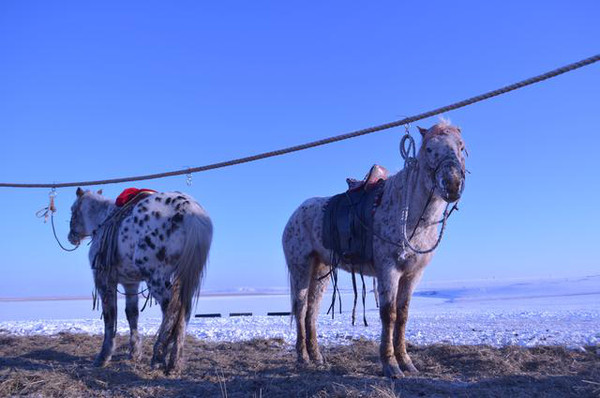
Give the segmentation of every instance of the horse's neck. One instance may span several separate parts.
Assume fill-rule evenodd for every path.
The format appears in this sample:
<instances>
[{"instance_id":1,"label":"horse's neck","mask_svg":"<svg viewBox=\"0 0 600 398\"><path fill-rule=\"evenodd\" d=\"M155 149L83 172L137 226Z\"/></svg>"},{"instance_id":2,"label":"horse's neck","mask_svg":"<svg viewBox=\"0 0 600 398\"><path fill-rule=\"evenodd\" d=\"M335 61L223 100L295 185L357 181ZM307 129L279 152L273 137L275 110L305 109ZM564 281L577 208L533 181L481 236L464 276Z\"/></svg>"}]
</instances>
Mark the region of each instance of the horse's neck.
<instances>
[{"instance_id":1,"label":"horse's neck","mask_svg":"<svg viewBox=\"0 0 600 398\"><path fill-rule=\"evenodd\" d=\"M92 231L94 231L115 211L116 207L113 201L109 199L104 199L100 200L95 200L88 215L88 221Z\"/></svg>"},{"instance_id":2,"label":"horse's neck","mask_svg":"<svg viewBox=\"0 0 600 398\"><path fill-rule=\"evenodd\" d=\"M416 169L411 172L407 182L406 177L407 169L404 169L388 179L390 183L386 185L386 191L384 194L383 201L389 201L391 205L389 210L393 212L396 216L398 224L400 221L401 210L405 202L404 194L408 193L408 206L409 210L407 224L407 229L410 233L417 225L419 219L422 215L423 220L419 223L419 227L430 226L440 220L444 209L445 203L437 194L432 192L426 188L425 179L430 178L420 165ZM408 190L405 189L405 184L408 184Z\"/></svg>"}]
</instances>

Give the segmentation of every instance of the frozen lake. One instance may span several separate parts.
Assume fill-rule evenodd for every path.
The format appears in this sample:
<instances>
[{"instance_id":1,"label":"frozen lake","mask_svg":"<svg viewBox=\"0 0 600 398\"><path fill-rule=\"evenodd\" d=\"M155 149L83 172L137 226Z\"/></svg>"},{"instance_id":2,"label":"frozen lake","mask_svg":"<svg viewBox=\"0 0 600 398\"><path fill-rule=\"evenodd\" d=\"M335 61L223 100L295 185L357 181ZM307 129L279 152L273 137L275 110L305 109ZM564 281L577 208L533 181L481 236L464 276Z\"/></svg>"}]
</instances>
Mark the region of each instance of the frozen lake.
<instances>
[{"instance_id":1,"label":"frozen lake","mask_svg":"<svg viewBox=\"0 0 600 398\"><path fill-rule=\"evenodd\" d=\"M498 346L513 344L527 346L557 344L575 348L586 345L600 345L600 275L591 277L536 280L436 282L422 284L413 298L406 338L414 344L450 343L455 344L487 344ZM290 311L289 296L285 294L225 295L200 297L195 313L221 313L223 318L193 318L188 327L188 333L211 341L232 341L256 338L280 337L291 343L295 340L295 330L288 317L266 316L267 312ZM103 325L98 311L92 311L92 301L85 300L28 301L0 301L0 328L7 332L23 335L40 334L54 334L63 331L82 333L102 333ZM372 292L367 295L366 313L369 327L362 325L362 306L359 299L356 326L352 326L350 318L353 296L351 292L342 292L342 314L338 313L337 302L335 319L325 314L331 302L331 296L324 297L318 330L320 342L327 344L343 344L355 339L378 339L381 330L378 313ZM155 335L160 321L160 309L155 305L146 309L140 316L140 331L146 335ZM123 300L119 300L119 333L128 333ZM228 317L230 312L253 312L251 317Z\"/></svg>"}]
</instances>

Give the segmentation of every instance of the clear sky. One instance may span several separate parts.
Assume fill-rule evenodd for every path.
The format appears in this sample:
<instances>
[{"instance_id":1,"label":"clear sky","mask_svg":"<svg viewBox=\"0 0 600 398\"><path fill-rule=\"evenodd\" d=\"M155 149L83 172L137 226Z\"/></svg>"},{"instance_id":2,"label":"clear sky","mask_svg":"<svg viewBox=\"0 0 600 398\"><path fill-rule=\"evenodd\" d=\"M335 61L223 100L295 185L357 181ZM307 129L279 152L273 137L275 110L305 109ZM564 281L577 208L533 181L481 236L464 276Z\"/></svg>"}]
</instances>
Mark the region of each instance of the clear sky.
<instances>
[{"instance_id":1,"label":"clear sky","mask_svg":"<svg viewBox=\"0 0 600 398\"><path fill-rule=\"evenodd\" d=\"M0 10L0 180L6 182L56 182L128 176L196 166L287 146L394 120L466 98L596 54L600 49L599 1L348 2L146 1L58 2L36 1L1 2ZM426 280L584 275L599 273L599 123L600 65L594 65L531 87L445 115L461 128L470 153L467 166L470 171L460 211L451 218L445 238L425 274ZM214 242L204 288L212 290L287 286L287 273L280 244L282 229L293 211L305 198L342 192L347 176L362 177L374 162L397 172L402 164L397 147L403 129L396 129L278 158L194 175L192 187L187 187L184 176L132 184L164 191L178 190L190 193L209 211L215 226ZM35 211L47 205L48 190L0 189L0 296L87 295L93 290L86 245L73 254L60 251L48 226L34 216ZM57 227L65 243L75 189L59 189ZM131 184L104 186L105 195L113 197ZM419 123L426 128L437 121L432 119Z\"/></svg>"}]
</instances>

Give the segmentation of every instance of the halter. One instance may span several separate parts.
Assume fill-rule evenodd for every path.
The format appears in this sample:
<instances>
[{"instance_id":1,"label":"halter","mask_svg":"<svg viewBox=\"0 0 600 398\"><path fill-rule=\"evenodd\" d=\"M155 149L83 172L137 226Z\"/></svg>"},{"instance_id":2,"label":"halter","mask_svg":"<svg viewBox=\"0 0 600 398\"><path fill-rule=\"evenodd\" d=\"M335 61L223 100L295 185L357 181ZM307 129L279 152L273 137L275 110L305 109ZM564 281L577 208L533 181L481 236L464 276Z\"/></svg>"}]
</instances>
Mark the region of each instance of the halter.
<instances>
[{"instance_id":1,"label":"halter","mask_svg":"<svg viewBox=\"0 0 600 398\"><path fill-rule=\"evenodd\" d=\"M402 200L403 200L400 217L400 230L401 236L400 243L387 239L373 231L373 235L385 242L391 244L400 248L398 256L400 260L405 260L408 256L408 249L417 254L426 254L434 251L440 243L444 233L448 218L454 210L458 210L458 199L450 209L451 203L447 203L442 219L436 223L442 223L438 238L435 243L431 248L423 250L415 247L410 243L433 197L436 184L435 177L440 170L447 165L456 165L461 171L461 175L464 181L465 175L465 171L463 165L458 162L452 157L448 156L442 159L433 170L431 175L433 186L424 208L410 237L407 237L407 228L409 209L409 181L413 172L416 168L418 164L418 160L415 155L416 151L416 145L407 125L405 127L406 131L400 142L400 153L404 160L405 179L404 180ZM464 189L464 182L461 187L461 195Z\"/></svg>"},{"instance_id":2,"label":"halter","mask_svg":"<svg viewBox=\"0 0 600 398\"><path fill-rule=\"evenodd\" d=\"M409 210L409 183L412 173L418 165L418 161L415 155L416 147L414 140L410 134L409 126L405 126L406 131L400 142L400 152L405 162L405 177L403 189L401 214L400 223L401 239L399 244L395 243L400 249L399 258L405 260L408 255L408 249L417 254L426 254L434 251L438 246L442 239L448 219L454 210L458 210L458 200L451 206L451 202L447 202L442 219L437 222L442 224L437 240L431 248L427 249L423 249L415 248L410 242L414 236L421 221L433 197L436 185L436 177L439 171L448 166L456 166L461 172L461 176L464 182L465 174L464 166L457 161L455 157L447 156L438 162L437 166L431 172L432 186L429 197L410 237L407 236L407 229ZM461 184L460 194L462 195L465 183Z\"/></svg>"}]
</instances>

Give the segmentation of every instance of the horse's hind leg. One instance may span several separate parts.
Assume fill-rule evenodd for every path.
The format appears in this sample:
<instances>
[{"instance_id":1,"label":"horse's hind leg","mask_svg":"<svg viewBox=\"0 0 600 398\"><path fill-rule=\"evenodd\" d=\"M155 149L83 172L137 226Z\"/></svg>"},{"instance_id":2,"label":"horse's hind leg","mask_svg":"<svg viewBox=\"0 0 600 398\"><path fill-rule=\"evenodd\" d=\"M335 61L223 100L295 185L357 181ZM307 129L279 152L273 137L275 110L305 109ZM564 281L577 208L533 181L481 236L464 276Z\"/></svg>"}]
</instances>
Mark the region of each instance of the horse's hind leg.
<instances>
[{"instance_id":1,"label":"horse's hind leg","mask_svg":"<svg viewBox=\"0 0 600 398\"><path fill-rule=\"evenodd\" d=\"M107 282L100 277L95 279L95 284L102 302L102 314L104 322L104 341L100 352L95 359L94 365L101 367L106 365L110 360L112 356L114 347L114 340L116 333L117 309L117 297L116 290L117 282Z\"/></svg>"},{"instance_id":2,"label":"horse's hind leg","mask_svg":"<svg viewBox=\"0 0 600 398\"><path fill-rule=\"evenodd\" d=\"M161 291L162 296L160 301L163 316L162 321L155 344L151 364L153 366L157 365L164 366L166 372L169 373L177 372L180 367L187 320L187 315L183 309L186 303L181 303L179 299L180 293L180 286L176 281L169 289L165 289ZM166 281L151 283L155 286L166 286ZM168 353L170 353L168 363L166 359Z\"/></svg>"},{"instance_id":3,"label":"horse's hind leg","mask_svg":"<svg viewBox=\"0 0 600 398\"><path fill-rule=\"evenodd\" d=\"M310 270L309 259L295 263L291 263L288 259L288 266L290 274L290 287L292 306L292 315L295 319L297 328L297 338L296 345L297 359L300 364L306 364L310 361L306 345L306 325L305 321L307 312L307 296L309 288L309 276Z\"/></svg>"},{"instance_id":4,"label":"horse's hind leg","mask_svg":"<svg viewBox=\"0 0 600 398\"><path fill-rule=\"evenodd\" d=\"M308 354L311 360L319 364L323 364L323 358L318 347L316 323L318 317L320 305L329 280L329 269L320 259L316 254L311 259L311 268L308 295L308 307L305 319L306 323L307 341L306 339Z\"/></svg>"},{"instance_id":5,"label":"horse's hind leg","mask_svg":"<svg viewBox=\"0 0 600 398\"><path fill-rule=\"evenodd\" d=\"M418 371L413 364L411 359L407 352L405 333L408 317L408 313L411 297L415 287L420 279L422 271L415 274L404 274L400 279L398 288L397 305L397 316L396 325L394 333L394 349L397 360L403 370L413 373L418 373Z\"/></svg>"},{"instance_id":6,"label":"horse's hind leg","mask_svg":"<svg viewBox=\"0 0 600 398\"><path fill-rule=\"evenodd\" d=\"M182 358L183 348L185 340L186 319L181 315L175 324L171 338L170 349L170 353L169 360L166 367L166 373L176 373L180 371L182 363Z\"/></svg>"},{"instance_id":7,"label":"horse's hind leg","mask_svg":"<svg viewBox=\"0 0 600 398\"><path fill-rule=\"evenodd\" d=\"M138 282L133 283L123 284L126 296L126 306L125 310L130 329L130 359L138 361L141 356L141 339L138 333L138 319L139 315L138 300L138 291L140 283Z\"/></svg>"},{"instance_id":8,"label":"horse's hind leg","mask_svg":"<svg viewBox=\"0 0 600 398\"><path fill-rule=\"evenodd\" d=\"M160 304L162 312L162 320L154 346L151 362L151 367L160 366L166 366L165 360L168 341L169 325L168 309L171 296L171 290L165 289L160 287L165 286L165 281L156 279L158 280L150 280L150 288L152 292L152 295Z\"/></svg>"}]
</instances>

